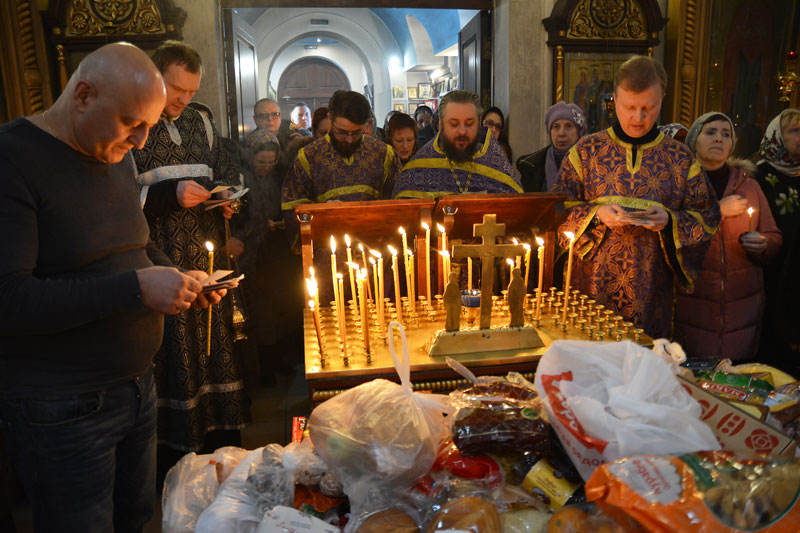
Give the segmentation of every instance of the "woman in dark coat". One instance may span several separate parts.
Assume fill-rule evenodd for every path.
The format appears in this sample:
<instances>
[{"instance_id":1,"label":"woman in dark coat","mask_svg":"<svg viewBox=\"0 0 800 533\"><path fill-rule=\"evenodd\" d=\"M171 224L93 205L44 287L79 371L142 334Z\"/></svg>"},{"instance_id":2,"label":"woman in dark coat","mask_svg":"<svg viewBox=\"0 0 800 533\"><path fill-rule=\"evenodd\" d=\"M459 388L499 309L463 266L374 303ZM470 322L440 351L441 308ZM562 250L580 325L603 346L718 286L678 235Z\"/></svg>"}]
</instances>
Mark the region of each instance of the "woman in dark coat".
<instances>
[{"instance_id":1,"label":"woman in dark coat","mask_svg":"<svg viewBox=\"0 0 800 533\"><path fill-rule=\"evenodd\" d=\"M763 268L777 255L783 240L759 185L751 176L756 170L752 163L740 160L727 160L735 145L734 127L729 118L722 113L707 113L696 120L687 134L686 143L696 154L720 202L722 221L711 243L692 293L680 292L676 295L675 337L690 357L730 358L735 361L753 359L756 355L761 332L762 316L765 306L765 296ZM753 208L750 216L747 208Z\"/></svg>"}]
</instances>

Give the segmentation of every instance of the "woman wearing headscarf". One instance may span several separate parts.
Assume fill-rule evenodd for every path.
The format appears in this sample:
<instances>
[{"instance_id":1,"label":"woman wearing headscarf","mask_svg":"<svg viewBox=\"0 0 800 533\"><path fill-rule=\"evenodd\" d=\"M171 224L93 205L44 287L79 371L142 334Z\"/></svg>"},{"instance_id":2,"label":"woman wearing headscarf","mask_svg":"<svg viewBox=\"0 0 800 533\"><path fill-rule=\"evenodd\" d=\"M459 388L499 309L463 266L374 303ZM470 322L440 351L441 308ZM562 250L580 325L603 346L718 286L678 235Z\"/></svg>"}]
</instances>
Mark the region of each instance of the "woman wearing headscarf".
<instances>
[{"instance_id":1,"label":"woman wearing headscarf","mask_svg":"<svg viewBox=\"0 0 800 533\"><path fill-rule=\"evenodd\" d=\"M735 144L734 126L730 118L721 113L711 112L701 116L693 123L686 137L686 144L695 154L706 173L719 201L722 220L712 240L692 293L681 291L676 294L675 337L690 357L729 358L733 360L753 359L757 352L765 303L763 267L777 255L782 243L782 238L759 185L752 177L756 167L749 161L729 159ZM752 215L748 214L748 207L754 208Z\"/></svg>"},{"instance_id":2,"label":"woman wearing headscarf","mask_svg":"<svg viewBox=\"0 0 800 533\"><path fill-rule=\"evenodd\" d=\"M800 232L800 109L786 109L769 123L761 143L760 154L762 159L758 164L757 178L763 190L778 226L783 233L784 245L780 253L766 271L767 289L767 311L765 315L765 329L760 352L762 358L793 373L800 367L800 289L800 244L798 240Z\"/></svg>"},{"instance_id":3,"label":"woman wearing headscarf","mask_svg":"<svg viewBox=\"0 0 800 533\"><path fill-rule=\"evenodd\" d=\"M522 156L518 159L516 165L521 175L521 182L525 192L545 192L551 189L556 179L561 163L569 150L586 132L587 122L580 107L574 104L569 104L559 101L548 109L545 116L545 124L552 143L536 152Z\"/></svg>"}]
</instances>

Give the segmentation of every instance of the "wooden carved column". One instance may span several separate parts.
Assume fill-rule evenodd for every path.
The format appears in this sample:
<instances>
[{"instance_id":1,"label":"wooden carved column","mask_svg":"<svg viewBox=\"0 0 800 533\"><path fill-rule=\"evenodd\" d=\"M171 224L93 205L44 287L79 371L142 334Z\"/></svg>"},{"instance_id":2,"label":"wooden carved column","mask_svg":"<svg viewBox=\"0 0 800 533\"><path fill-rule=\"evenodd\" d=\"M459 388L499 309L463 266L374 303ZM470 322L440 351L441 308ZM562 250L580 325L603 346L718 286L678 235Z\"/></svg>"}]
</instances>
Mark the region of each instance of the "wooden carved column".
<instances>
[{"instance_id":1,"label":"wooden carved column","mask_svg":"<svg viewBox=\"0 0 800 533\"><path fill-rule=\"evenodd\" d=\"M664 104L662 122L679 122L685 125L691 125L695 118L705 110L708 83L707 70L710 33L711 0L679 0L669 4L669 21L667 27L667 52L665 58L665 66L670 76L667 93Z\"/></svg>"},{"instance_id":2,"label":"wooden carved column","mask_svg":"<svg viewBox=\"0 0 800 533\"><path fill-rule=\"evenodd\" d=\"M12 0L0 3L0 66L2 70L7 119L11 120L17 117L41 112L52 103L50 91L46 49L40 16L32 2L28 0Z\"/></svg>"}]
</instances>

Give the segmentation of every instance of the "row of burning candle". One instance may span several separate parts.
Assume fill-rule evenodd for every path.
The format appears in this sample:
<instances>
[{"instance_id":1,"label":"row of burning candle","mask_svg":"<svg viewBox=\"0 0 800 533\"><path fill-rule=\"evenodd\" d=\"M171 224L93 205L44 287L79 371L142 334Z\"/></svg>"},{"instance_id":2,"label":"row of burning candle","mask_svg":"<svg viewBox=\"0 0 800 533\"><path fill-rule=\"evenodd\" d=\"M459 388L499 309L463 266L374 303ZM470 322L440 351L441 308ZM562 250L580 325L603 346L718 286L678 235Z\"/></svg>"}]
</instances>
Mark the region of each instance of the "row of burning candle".
<instances>
[{"instance_id":1,"label":"row of burning candle","mask_svg":"<svg viewBox=\"0 0 800 533\"><path fill-rule=\"evenodd\" d=\"M372 299L368 276L367 255L363 245L358 243L363 268L353 261L350 236L346 234L344 238L346 246L349 277L356 315L360 317L364 335L367 354L369 351L368 303L374 299L379 331L383 331L385 322L383 256L378 250L369 250L369 261L373 267L375 294ZM331 268L334 293L334 303L341 344L346 355L345 303L343 274L337 271L336 245L336 238L331 235ZM398 230L402 239L403 253L408 299L412 313L416 311L416 294L414 280L414 255L408 247L406 230L401 226ZM322 343L318 312L320 308L318 286L312 266L306 282L310 298L308 304L313 316L319 346L322 353ZM398 263L398 249L388 246L391 255L395 298L395 306L398 322L403 320L403 308L400 296L400 279ZM539 270L536 309L536 320L541 318L543 276L544 240L537 236ZM425 234L426 301L431 302L431 271L430 260L431 230L428 224L422 223ZM448 279L450 271L450 256L445 228L437 223L441 238L441 248L439 252L443 260L444 280ZM570 232L564 232L569 241L569 254L565 291L569 291L571 278L573 245L576 237ZM528 243L523 244L525 251L525 286L527 289L530 271L531 247ZM473 289L472 258L468 257L468 288ZM511 267L521 268L522 256L517 256L515 262L509 258L508 262ZM516 238L513 244L519 244Z\"/></svg>"}]
</instances>

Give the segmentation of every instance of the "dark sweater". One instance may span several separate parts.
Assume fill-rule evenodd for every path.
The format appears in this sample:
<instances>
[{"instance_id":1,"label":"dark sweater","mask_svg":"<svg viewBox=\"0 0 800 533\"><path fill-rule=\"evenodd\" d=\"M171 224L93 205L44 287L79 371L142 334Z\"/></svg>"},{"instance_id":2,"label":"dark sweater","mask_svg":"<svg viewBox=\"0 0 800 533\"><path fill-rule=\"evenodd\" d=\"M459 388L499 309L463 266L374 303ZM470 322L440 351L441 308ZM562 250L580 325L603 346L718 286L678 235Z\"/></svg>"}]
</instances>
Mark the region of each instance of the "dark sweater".
<instances>
[{"instance_id":1,"label":"dark sweater","mask_svg":"<svg viewBox=\"0 0 800 533\"><path fill-rule=\"evenodd\" d=\"M99 390L132 378L147 368L162 340L163 316L143 308L136 270L157 264L169 265L168 259L149 242L149 230L141 208L129 155L119 164L105 164L80 154L23 118L0 126L0 237L4 251L0 255L0 396L52 395Z\"/></svg>"}]
</instances>

